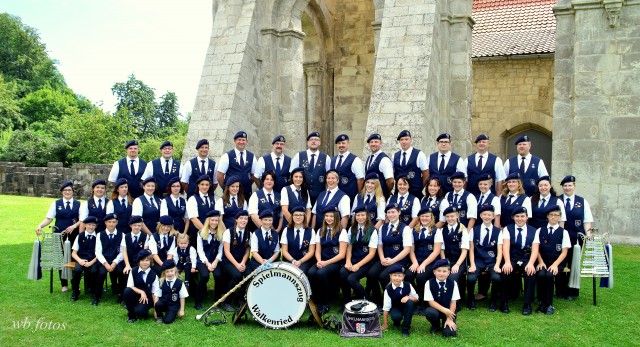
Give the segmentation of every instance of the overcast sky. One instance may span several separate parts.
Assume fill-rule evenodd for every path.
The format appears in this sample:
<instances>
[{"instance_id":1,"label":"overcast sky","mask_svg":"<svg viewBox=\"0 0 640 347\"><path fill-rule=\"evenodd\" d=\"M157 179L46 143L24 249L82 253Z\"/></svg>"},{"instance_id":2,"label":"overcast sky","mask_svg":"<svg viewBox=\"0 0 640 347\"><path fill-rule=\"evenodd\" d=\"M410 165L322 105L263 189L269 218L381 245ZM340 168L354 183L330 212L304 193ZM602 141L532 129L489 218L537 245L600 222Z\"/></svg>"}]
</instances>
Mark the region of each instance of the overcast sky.
<instances>
[{"instance_id":1,"label":"overcast sky","mask_svg":"<svg viewBox=\"0 0 640 347\"><path fill-rule=\"evenodd\" d=\"M116 100L110 91L114 83L125 81L131 73L155 90L157 98L169 90L177 94L181 113L192 111L211 31L211 0L102 0L0 0L0 12L6 12L20 17L25 24L38 30L42 42L46 44L49 56L59 62L58 67L70 87L77 93L85 96L95 103L101 103L104 110L113 111Z\"/></svg>"}]
</instances>

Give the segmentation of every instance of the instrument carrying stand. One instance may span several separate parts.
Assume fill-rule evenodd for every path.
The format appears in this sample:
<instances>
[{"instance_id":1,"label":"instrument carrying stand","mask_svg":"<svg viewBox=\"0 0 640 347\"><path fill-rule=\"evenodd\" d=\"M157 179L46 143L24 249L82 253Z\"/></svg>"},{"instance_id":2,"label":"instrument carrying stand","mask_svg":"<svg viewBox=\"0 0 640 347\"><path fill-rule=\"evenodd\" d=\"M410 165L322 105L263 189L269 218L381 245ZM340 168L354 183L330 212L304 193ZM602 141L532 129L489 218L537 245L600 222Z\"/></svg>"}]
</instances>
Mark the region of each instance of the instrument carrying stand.
<instances>
[{"instance_id":1,"label":"instrument carrying stand","mask_svg":"<svg viewBox=\"0 0 640 347\"><path fill-rule=\"evenodd\" d=\"M40 265L43 271L46 270L50 270L50 293L53 293L53 284L54 270L62 270L64 267L64 256L62 246L62 234L54 232L43 232L42 250L41 252Z\"/></svg>"},{"instance_id":2,"label":"instrument carrying stand","mask_svg":"<svg viewBox=\"0 0 640 347\"><path fill-rule=\"evenodd\" d=\"M593 281L593 305L596 306L596 278L609 277L609 265L610 261L609 256L605 250L605 239L608 239L609 233L605 233L602 235L596 235L598 229L591 229L591 236L580 235L584 241L582 268L580 276L587 278L591 277Z\"/></svg>"}]
</instances>

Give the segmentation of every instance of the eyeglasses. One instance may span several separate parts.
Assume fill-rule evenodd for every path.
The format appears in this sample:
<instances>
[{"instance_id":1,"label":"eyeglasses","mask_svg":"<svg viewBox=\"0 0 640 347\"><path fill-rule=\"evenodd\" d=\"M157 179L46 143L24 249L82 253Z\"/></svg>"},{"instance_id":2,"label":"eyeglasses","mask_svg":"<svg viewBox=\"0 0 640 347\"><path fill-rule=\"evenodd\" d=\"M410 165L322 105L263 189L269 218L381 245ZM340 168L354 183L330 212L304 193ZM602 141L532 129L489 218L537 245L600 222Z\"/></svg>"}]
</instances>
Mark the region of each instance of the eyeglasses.
<instances>
[{"instance_id":1,"label":"eyeglasses","mask_svg":"<svg viewBox=\"0 0 640 347\"><path fill-rule=\"evenodd\" d=\"M67 188L69 189L63 189L62 192L73 192L73 189Z\"/></svg>"},{"instance_id":2,"label":"eyeglasses","mask_svg":"<svg viewBox=\"0 0 640 347\"><path fill-rule=\"evenodd\" d=\"M451 142L449 141L438 141L439 144L448 144Z\"/></svg>"},{"instance_id":3,"label":"eyeglasses","mask_svg":"<svg viewBox=\"0 0 640 347\"><path fill-rule=\"evenodd\" d=\"M182 186L180 185L172 185L171 188L179 188Z\"/></svg>"},{"instance_id":4,"label":"eyeglasses","mask_svg":"<svg viewBox=\"0 0 640 347\"><path fill-rule=\"evenodd\" d=\"M547 215L551 217L555 217L557 218L561 216L561 214L557 213L550 213Z\"/></svg>"}]
</instances>

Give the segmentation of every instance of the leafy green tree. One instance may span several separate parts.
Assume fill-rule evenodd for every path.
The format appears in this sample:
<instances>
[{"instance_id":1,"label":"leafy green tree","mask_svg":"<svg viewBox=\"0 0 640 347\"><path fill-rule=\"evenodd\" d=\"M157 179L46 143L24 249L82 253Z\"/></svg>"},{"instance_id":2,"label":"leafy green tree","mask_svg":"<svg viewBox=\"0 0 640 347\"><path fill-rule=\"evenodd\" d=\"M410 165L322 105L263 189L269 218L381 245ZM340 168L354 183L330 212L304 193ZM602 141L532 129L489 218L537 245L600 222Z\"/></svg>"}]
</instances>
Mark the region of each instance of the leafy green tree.
<instances>
[{"instance_id":1,"label":"leafy green tree","mask_svg":"<svg viewBox=\"0 0 640 347\"><path fill-rule=\"evenodd\" d=\"M17 130L13 132L5 150L3 160L18 162L24 162L28 166L46 166L48 162L61 162L66 163L66 148L64 140L43 129L48 125L43 125L41 129L33 129Z\"/></svg>"},{"instance_id":2,"label":"leafy green tree","mask_svg":"<svg viewBox=\"0 0 640 347\"><path fill-rule=\"evenodd\" d=\"M157 107L157 112L156 116L159 128L161 132L165 129L169 129L173 130L177 125L178 120L179 116L179 107L177 97L174 92L168 92L162 96L159 103Z\"/></svg>"},{"instance_id":3,"label":"leafy green tree","mask_svg":"<svg viewBox=\"0 0 640 347\"><path fill-rule=\"evenodd\" d=\"M17 87L15 82L5 82L2 74L0 74L0 131L11 130L18 128L24 125L24 119L22 116L16 95Z\"/></svg>"},{"instance_id":4,"label":"leafy green tree","mask_svg":"<svg viewBox=\"0 0 640 347\"><path fill-rule=\"evenodd\" d=\"M128 114L132 116L134 121L134 126L142 138L156 135L158 131L158 124L155 117L156 113L155 93L153 88L148 86L131 74L126 82L116 82L112 88L112 92L118 100L116 106L117 114Z\"/></svg>"},{"instance_id":5,"label":"leafy green tree","mask_svg":"<svg viewBox=\"0 0 640 347\"><path fill-rule=\"evenodd\" d=\"M56 90L46 85L45 87L30 93L20 100L20 107L23 115L27 123L44 122L47 120L59 120L66 115L77 114L79 111L79 101L74 93L70 90Z\"/></svg>"}]
</instances>

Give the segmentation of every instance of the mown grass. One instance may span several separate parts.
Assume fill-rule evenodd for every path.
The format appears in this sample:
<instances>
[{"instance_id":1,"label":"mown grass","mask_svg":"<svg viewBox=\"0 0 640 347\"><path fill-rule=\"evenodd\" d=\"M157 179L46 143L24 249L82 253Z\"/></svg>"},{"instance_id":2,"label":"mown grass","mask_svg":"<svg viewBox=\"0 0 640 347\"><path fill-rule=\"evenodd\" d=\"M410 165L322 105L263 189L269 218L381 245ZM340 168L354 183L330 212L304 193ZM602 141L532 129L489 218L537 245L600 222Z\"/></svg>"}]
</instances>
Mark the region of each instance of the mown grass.
<instances>
[{"instance_id":1,"label":"mown grass","mask_svg":"<svg viewBox=\"0 0 640 347\"><path fill-rule=\"evenodd\" d=\"M640 256L639 247L615 246L615 289L597 289L598 305L592 306L591 279L583 279L581 297L576 301L555 300L556 314L551 317L537 314L527 317L520 315L521 302L512 303L512 314L492 313L487 311L485 302L479 304L479 310L472 312L464 309L459 315L459 338L447 340L428 334L429 326L424 317L414 316L411 338L403 340L398 330L385 331L383 339L341 339L338 335L316 327L308 327L303 322L288 330L268 330L249 319L248 323L234 326L229 321L226 325L207 327L193 319L197 312L192 308L193 302L188 299L185 317L170 325L160 325L150 320L131 324L126 323L126 311L114 301L110 294L106 294L100 306L94 308L85 295L76 303L69 302L70 293L61 293L56 273L54 294L49 294L49 278L47 272L42 281L30 281L26 279L34 238L34 230L45 214L52 199L9 196L0 196L0 270L0 300L3 311L0 317L1 340L5 346L120 345L187 345L204 344L218 346L306 346L321 345L370 346L393 345L421 346L434 344L486 346L495 345L534 345L581 346L612 345L623 346L638 345L640 314L640 296L636 294L640 281L635 274ZM30 326L17 326L15 322L30 323Z\"/></svg>"}]
</instances>

